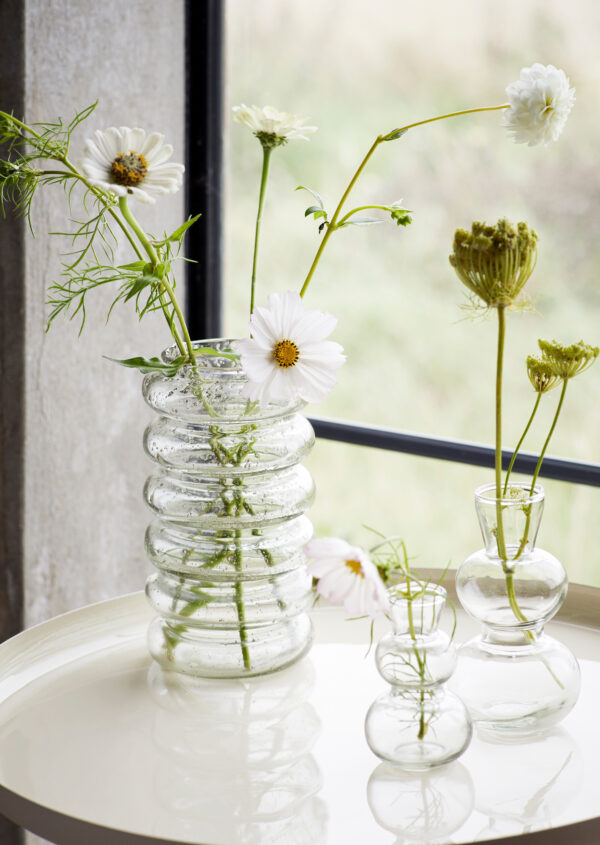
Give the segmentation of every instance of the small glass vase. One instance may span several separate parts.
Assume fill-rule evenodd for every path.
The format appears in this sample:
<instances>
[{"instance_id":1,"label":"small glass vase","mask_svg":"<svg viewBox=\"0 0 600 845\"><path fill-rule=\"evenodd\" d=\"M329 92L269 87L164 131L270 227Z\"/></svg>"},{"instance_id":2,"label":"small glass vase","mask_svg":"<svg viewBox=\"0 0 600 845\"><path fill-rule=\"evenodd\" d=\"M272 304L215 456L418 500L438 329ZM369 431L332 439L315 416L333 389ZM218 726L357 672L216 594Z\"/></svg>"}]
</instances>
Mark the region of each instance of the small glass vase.
<instances>
[{"instance_id":1,"label":"small glass vase","mask_svg":"<svg viewBox=\"0 0 600 845\"><path fill-rule=\"evenodd\" d=\"M438 626L447 602L444 587L429 584L425 589L417 582L406 581L389 589L390 613L393 629L379 641L376 651L377 670L390 685L390 690L374 701L366 715L365 730L368 745L377 756L408 771L422 771L452 761L465 751L472 737L472 724L468 712L459 698L444 687L456 666L456 650L449 636ZM407 599L407 592L415 596Z\"/></svg>"},{"instance_id":2,"label":"small glass vase","mask_svg":"<svg viewBox=\"0 0 600 845\"><path fill-rule=\"evenodd\" d=\"M157 571L147 580L146 593L158 616L149 628L149 653L166 669L190 675L221 678L261 675L291 664L307 652L312 640L312 626L307 612L313 597L303 547L312 535L312 527L304 512L313 500L314 486L309 472L299 464L314 444L314 432L305 417L298 413L302 401L258 406L241 395L246 379L235 353L235 340L196 341L197 365L182 367L173 378L155 372L144 377L143 395L158 415L145 430L144 448L157 467L145 484L144 496L155 516L146 533L146 553ZM179 354L175 347L163 353L163 361L172 361ZM208 347L224 354L201 354Z\"/></svg>"},{"instance_id":3,"label":"small glass vase","mask_svg":"<svg viewBox=\"0 0 600 845\"><path fill-rule=\"evenodd\" d=\"M467 558L457 572L457 592L464 609L483 625L482 634L464 644L459 651L459 666L451 684L464 701L478 727L496 734L531 734L545 730L563 718L577 701L580 685L580 671L576 659L566 646L543 633L543 627L558 611L567 593L567 576L562 564L551 554L535 546L544 504L544 490L538 485L531 494L527 484L512 484L503 498L497 499L495 484L487 484L475 490L475 505L486 547Z\"/></svg>"}]
</instances>

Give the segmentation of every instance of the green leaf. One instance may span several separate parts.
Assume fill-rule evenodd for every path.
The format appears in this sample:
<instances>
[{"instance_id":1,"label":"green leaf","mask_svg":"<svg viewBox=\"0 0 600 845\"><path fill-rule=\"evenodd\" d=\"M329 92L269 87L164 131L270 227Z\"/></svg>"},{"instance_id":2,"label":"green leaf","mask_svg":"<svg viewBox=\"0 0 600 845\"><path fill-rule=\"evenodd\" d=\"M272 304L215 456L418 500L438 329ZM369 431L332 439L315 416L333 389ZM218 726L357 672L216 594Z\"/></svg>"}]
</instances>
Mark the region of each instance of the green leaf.
<instances>
[{"instance_id":1,"label":"green leaf","mask_svg":"<svg viewBox=\"0 0 600 845\"><path fill-rule=\"evenodd\" d=\"M313 190L307 187L303 186L299 186L294 190L305 190L309 192L317 201L319 205L320 209L324 210L324 204L323 200L319 194Z\"/></svg>"},{"instance_id":2,"label":"green leaf","mask_svg":"<svg viewBox=\"0 0 600 845\"><path fill-rule=\"evenodd\" d=\"M155 357L147 359L140 356L128 359L116 359L109 356L102 356L109 360L126 367L137 369L144 374L155 372L159 372L168 377L174 376L180 368L187 360L186 356L180 356L171 362L166 363Z\"/></svg>"},{"instance_id":3,"label":"green leaf","mask_svg":"<svg viewBox=\"0 0 600 845\"><path fill-rule=\"evenodd\" d=\"M304 216L306 217L313 214L315 219L322 217L326 219L327 217L327 212L321 209L317 206L312 206L307 208Z\"/></svg>"},{"instance_id":4,"label":"green leaf","mask_svg":"<svg viewBox=\"0 0 600 845\"><path fill-rule=\"evenodd\" d=\"M201 213L189 218L189 219L175 230L166 240L172 242L181 241L183 236L188 229L202 216Z\"/></svg>"},{"instance_id":5,"label":"green leaf","mask_svg":"<svg viewBox=\"0 0 600 845\"><path fill-rule=\"evenodd\" d=\"M226 353L215 349L210 347L203 347L195 350L196 355L202 355L215 356L225 358L234 361L239 361L239 356L233 353Z\"/></svg>"},{"instance_id":6,"label":"green leaf","mask_svg":"<svg viewBox=\"0 0 600 845\"><path fill-rule=\"evenodd\" d=\"M117 269L126 270L131 270L135 271L144 270L148 265L146 261L140 260L132 263L123 265L119 265Z\"/></svg>"},{"instance_id":7,"label":"green leaf","mask_svg":"<svg viewBox=\"0 0 600 845\"><path fill-rule=\"evenodd\" d=\"M383 141L393 141L399 138L409 130L406 129L397 129L391 131L388 135L384 137Z\"/></svg>"}]
</instances>

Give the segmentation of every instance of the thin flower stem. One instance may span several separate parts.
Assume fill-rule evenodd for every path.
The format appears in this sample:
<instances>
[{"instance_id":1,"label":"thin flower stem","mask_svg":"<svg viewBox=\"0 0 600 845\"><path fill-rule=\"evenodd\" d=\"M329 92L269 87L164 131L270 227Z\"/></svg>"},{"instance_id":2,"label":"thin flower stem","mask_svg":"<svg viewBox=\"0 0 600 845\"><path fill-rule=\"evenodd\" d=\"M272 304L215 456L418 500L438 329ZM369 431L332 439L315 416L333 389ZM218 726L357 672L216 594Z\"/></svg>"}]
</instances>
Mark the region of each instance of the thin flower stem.
<instances>
[{"instance_id":1,"label":"thin flower stem","mask_svg":"<svg viewBox=\"0 0 600 845\"><path fill-rule=\"evenodd\" d=\"M326 245L333 231L339 227L338 220L344 205L349 195L369 160L379 145L384 142L392 139L392 137L416 127L430 123L462 115L491 111L502 110L510 107L509 103L498 106L478 108L458 111L430 118L407 125L386 134L378 136L362 161L343 194L333 215L327 226L325 234L317 251L301 289L299 296L303 297L313 276Z\"/></svg>"},{"instance_id":2,"label":"thin flower stem","mask_svg":"<svg viewBox=\"0 0 600 845\"><path fill-rule=\"evenodd\" d=\"M538 392L534 407L526 426L516 447L513 454L506 474L504 487L503 491L503 495L506 496L510 475L522 444L530 428L539 406L542 394L541 392Z\"/></svg>"},{"instance_id":3,"label":"thin flower stem","mask_svg":"<svg viewBox=\"0 0 600 845\"><path fill-rule=\"evenodd\" d=\"M510 104L506 103L498 106L488 107L481 107L449 113L420 121L404 126L389 133L383 137L383 140L387 140L389 136L394 136L401 132L405 132L412 128L453 117L469 114L491 111L502 110L510 107Z\"/></svg>"},{"instance_id":4,"label":"thin flower stem","mask_svg":"<svg viewBox=\"0 0 600 845\"><path fill-rule=\"evenodd\" d=\"M336 227L337 221L342 210L344 204L366 165L378 146L383 140L383 136L378 136L359 166L343 194L331 220L328 225L324 236L318 249L300 292L300 297L304 297L309 284L316 269L322 254L331 235Z\"/></svg>"},{"instance_id":5,"label":"thin flower stem","mask_svg":"<svg viewBox=\"0 0 600 845\"><path fill-rule=\"evenodd\" d=\"M119 197L119 207L124 218L135 233L148 255L152 264L156 267L159 263L159 258L156 251L130 210L127 201L127 197ZM185 339L185 344L187 348L187 353L192 363L196 363L195 355L185 320L174 292L165 275L160 278L160 283L170 300L176 314ZM171 328L171 323L163 307L163 312ZM186 350L180 349L183 353Z\"/></svg>"},{"instance_id":6,"label":"thin flower stem","mask_svg":"<svg viewBox=\"0 0 600 845\"><path fill-rule=\"evenodd\" d=\"M502 490L501 476L502 472L502 388L503 360L505 336L505 306L500 304L497 308L498 316L498 335L495 404L495 468L496 490L497 543L499 556L505 560L506 554L503 526L502 504L501 500Z\"/></svg>"},{"instance_id":7,"label":"thin flower stem","mask_svg":"<svg viewBox=\"0 0 600 845\"><path fill-rule=\"evenodd\" d=\"M268 179L269 165L272 148L267 146L263 146L263 159L259 198L255 230L255 235L253 259L251 285L250 314L253 314L255 302L255 290L257 270L259 238L266 187Z\"/></svg>"},{"instance_id":8,"label":"thin flower stem","mask_svg":"<svg viewBox=\"0 0 600 845\"><path fill-rule=\"evenodd\" d=\"M563 379L563 383L559 400L552 424L537 463L532 480L530 491L530 495L533 495L536 481L540 471L545 454L554 431L561 411L568 383L568 379Z\"/></svg>"}]
</instances>

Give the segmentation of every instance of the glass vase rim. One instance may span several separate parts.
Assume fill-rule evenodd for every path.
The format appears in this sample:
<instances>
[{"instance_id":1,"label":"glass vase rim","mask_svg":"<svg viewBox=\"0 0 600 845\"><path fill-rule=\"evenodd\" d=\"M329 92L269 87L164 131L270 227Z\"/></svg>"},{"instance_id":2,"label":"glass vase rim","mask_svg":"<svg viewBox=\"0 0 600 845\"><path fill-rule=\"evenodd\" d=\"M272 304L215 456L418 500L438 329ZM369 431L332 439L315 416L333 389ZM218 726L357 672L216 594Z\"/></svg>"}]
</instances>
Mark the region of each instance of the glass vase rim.
<instances>
[{"instance_id":1,"label":"glass vase rim","mask_svg":"<svg viewBox=\"0 0 600 845\"><path fill-rule=\"evenodd\" d=\"M221 337L215 337L191 341L191 345L194 350L198 350L205 347L216 348L219 344L226 348L220 350L227 354L220 356L208 356L204 359L206 363L187 364L186 368L197 370L216 370L216 361L228 361L230 365L226 368L231 372L236 372L243 373L240 358L235 363L227 356L229 353L239 356L235 348L239 338ZM170 363L180 356L181 352L176 344L172 344L164 349L161 353L161 359L166 363Z\"/></svg>"},{"instance_id":2,"label":"glass vase rim","mask_svg":"<svg viewBox=\"0 0 600 845\"><path fill-rule=\"evenodd\" d=\"M428 599L435 600L439 598L445 601L448 595L446 588L441 584L423 582L417 578L410 577L402 580L391 585L388 589L388 595L391 604L398 604L402 602L414 601L415 600L423 601ZM418 593L410 599L398 590L408 581L415 584L424 589L424 591L420 596Z\"/></svg>"},{"instance_id":3,"label":"glass vase rim","mask_svg":"<svg viewBox=\"0 0 600 845\"><path fill-rule=\"evenodd\" d=\"M526 493L525 497L517 498L513 496L503 495L498 498L496 495L496 486L495 482L489 482L476 488L474 492L474 496L476 503L489 504L495 504L499 502L504 506L522 506L524 503L529 504L533 504L544 501L545 496L545 492L542 484L535 484L533 493L530 492L531 486L530 482L516 482L509 485L509 490L517 488L521 491Z\"/></svg>"}]
</instances>

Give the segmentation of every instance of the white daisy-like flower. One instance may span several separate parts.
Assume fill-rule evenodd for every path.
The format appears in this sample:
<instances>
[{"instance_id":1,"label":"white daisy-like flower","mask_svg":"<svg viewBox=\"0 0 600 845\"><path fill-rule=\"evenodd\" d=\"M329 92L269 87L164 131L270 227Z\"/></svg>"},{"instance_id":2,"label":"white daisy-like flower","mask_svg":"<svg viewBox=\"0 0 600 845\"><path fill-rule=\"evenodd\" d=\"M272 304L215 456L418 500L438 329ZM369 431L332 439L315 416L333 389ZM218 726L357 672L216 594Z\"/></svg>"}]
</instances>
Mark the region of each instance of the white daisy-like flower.
<instances>
[{"instance_id":1,"label":"white daisy-like flower","mask_svg":"<svg viewBox=\"0 0 600 845\"><path fill-rule=\"evenodd\" d=\"M507 86L506 91L511 107L504 112L504 124L516 143L527 143L530 147L540 143L545 145L558 139L575 101L575 89L569 86L569 80L564 71L553 66L536 63L530 67L521 69L519 80Z\"/></svg>"},{"instance_id":2,"label":"white daisy-like flower","mask_svg":"<svg viewBox=\"0 0 600 845\"><path fill-rule=\"evenodd\" d=\"M359 547L352 546L343 540L335 538L323 538L310 541L305 548L306 556L313 561L308 564L308 571L317 581L317 592L334 605L342 605L350 616L360 616L369 615L373 618L389 609L388 593L376 567L366 552Z\"/></svg>"},{"instance_id":3,"label":"white daisy-like flower","mask_svg":"<svg viewBox=\"0 0 600 845\"><path fill-rule=\"evenodd\" d=\"M259 107L255 105L249 107L243 104L233 107L233 116L236 121L250 128L263 144L275 146L285 143L290 139L298 139L309 140L305 133L314 133L318 127L304 125L305 118L286 112L281 112L271 106Z\"/></svg>"},{"instance_id":4,"label":"white daisy-like flower","mask_svg":"<svg viewBox=\"0 0 600 845\"><path fill-rule=\"evenodd\" d=\"M91 184L120 197L130 195L143 202L154 203L156 196L176 192L182 184L184 165L167 162L173 151L172 146L164 143L164 135L157 133L146 134L142 128L111 127L104 131L96 130L93 138L86 141L80 168Z\"/></svg>"},{"instance_id":5,"label":"white daisy-like flower","mask_svg":"<svg viewBox=\"0 0 600 845\"><path fill-rule=\"evenodd\" d=\"M238 341L242 367L249 381L244 387L244 396L265 406L269 401L286 402L299 398L309 402L321 402L338 381L334 372L346 362L341 345L325 339L337 326L337 319L330 314L315 310L305 311L300 295L292 290L281 294L271 294L267 300L267 307L256 306L249 323L251 337Z\"/></svg>"}]
</instances>

